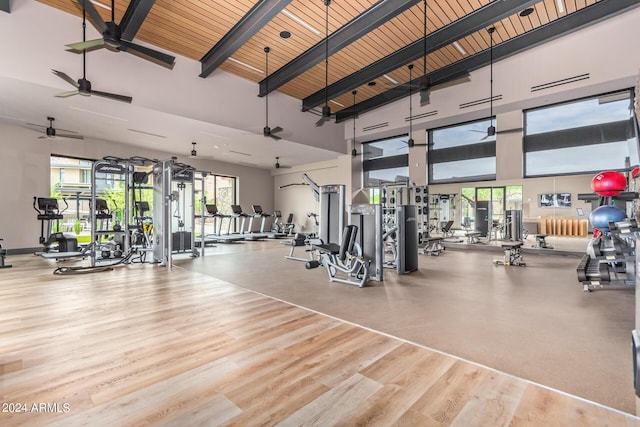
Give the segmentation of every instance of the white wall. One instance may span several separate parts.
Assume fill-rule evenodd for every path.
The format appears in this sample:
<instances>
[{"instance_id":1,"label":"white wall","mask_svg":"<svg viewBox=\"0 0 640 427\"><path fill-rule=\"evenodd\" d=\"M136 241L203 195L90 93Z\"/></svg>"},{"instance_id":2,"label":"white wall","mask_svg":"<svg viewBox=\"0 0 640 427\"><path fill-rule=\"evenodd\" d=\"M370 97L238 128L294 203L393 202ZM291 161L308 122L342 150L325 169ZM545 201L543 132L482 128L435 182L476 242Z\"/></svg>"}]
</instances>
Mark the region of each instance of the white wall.
<instances>
[{"instance_id":1,"label":"white wall","mask_svg":"<svg viewBox=\"0 0 640 427\"><path fill-rule=\"evenodd\" d=\"M314 220L306 215L310 212L319 213L319 203L315 200L311 187L304 185L298 185L286 186L290 184L303 184L302 176L304 172L318 185L342 184L350 188L352 180L350 166L352 159L350 155L344 155L333 161L328 161L309 164L285 170L275 170L274 175L274 208L282 211L284 221L289 213L294 213L295 231L314 232ZM346 205L350 204L349 190L347 190Z\"/></svg>"},{"instance_id":2,"label":"white wall","mask_svg":"<svg viewBox=\"0 0 640 427\"><path fill-rule=\"evenodd\" d=\"M51 154L92 159L98 159L108 155L126 158L136 155L151 158L166 159L176 154L142 149L137 147L98 140L86 139L82 141L59 139L38 139L39 134L29 129L0 123L0 163L0 199L5 204L0 219L0 237L4 238L3 246L9 249L36 248L41 226L32 207L33 196L48 196L50 192L50 158ZM245 210L251 211L251 204L261 204L267 213L273 210L273 178L267 170L214 161L178 156L178 160L191 165L200 170L224 175L237 176L239 188L239 202Z\"/></svg>"}]
</instances>

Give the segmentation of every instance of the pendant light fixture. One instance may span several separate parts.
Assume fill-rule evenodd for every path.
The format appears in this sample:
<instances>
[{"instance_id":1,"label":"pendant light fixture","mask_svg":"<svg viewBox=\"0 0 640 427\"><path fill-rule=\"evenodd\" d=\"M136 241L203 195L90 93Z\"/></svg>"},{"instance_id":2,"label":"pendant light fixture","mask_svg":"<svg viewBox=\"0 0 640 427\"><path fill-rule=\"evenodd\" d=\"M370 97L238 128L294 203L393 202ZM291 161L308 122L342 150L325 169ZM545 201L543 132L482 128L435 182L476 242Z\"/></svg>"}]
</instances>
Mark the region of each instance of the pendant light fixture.
<instances>
[{"instance_id":1,"label":"pendant light fixture","mask_svg":"<svg viewBox=\"0 0 640 427\"><path fill-rule=\"evenodd\" d=\"M490 121L491 121L490 125L487 129L487 136L490 137L496 135L496 129L493 124L493 35L495 31L495 27L492 26L487 30L490 36Z\"/></svg>"},{"instance_id":2,"label":"pendant light fixture","mask_svg":"<svg viewBox=\"0 0 640 427\"><path fill-rule=\"evenodd\" d=\"M353 97L353 129L352 150L352 157L356 157L358 153L357 154L356 145L356 113L355 109L356 101L356 97L357 91L353 89L352 93Z\"/></svg>"},{"instance_id":3,"label":"pendant light fixture","mask_svg":"<svg viewBox=\"0 0 640 427\"><path fill-rule=\"evenodd\" d=\"M196 157L197 155L196 146L196 142L192 142L192 147L193 147L191 151L191 155L192 157Z\"/></svg>"}]
</instances>

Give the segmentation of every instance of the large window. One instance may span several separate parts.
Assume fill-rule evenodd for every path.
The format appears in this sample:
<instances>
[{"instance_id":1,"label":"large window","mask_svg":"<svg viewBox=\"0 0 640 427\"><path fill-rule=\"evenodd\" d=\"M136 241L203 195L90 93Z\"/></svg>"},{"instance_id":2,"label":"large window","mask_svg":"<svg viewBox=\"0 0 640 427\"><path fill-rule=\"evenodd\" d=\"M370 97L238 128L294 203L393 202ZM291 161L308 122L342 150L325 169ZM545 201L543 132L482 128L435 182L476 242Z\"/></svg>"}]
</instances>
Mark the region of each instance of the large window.
<instances>
[{"instance_id":1,"label":"large window","mask_svg":"<svg viewBox=\"0 0 640 427\"><path fill-rule=\"evenodd\" d=\"M206 177L205 182L205 195L207 204L215 204L219 212L226 215L232 214L231 204L232 205L237 203L237 178L228 176L217 175L213 174ZM224 221L222 232L226 232L227 226L230 225L230 231L235 231L233 221L230 219ZM213 224L207 224L211 229L206 232L213 233L218 231L213 229ZM201 203L196 203L199 212Z\"/></svg>"},{"instance_id":2,"label":"large window","mask_svg":"<svg viewBox=\"0 0 640 427\"><path fill-rule=\"evenodd\" d=\"M430 184L437 183L477 181L495 179L496 171L496 160L495 135L488 137L487 130L491 123L490 119L486 119L432 130L428 132L429 148L429 180Z\"/></svg>"},{"instance_id":3,"label":"large window","mask_svg":"<svg viewBox=\"0 0 640 427\"><path fill-rule=\"evenodd\" d=\"M401 136L382 140L363 143L363 149L364 159L363 163L364 181L364 187L376 187L381 183L388 182L386 183L399 182L408 179L409 172L408 163L408 153L407 136Z\"/></svg>"},{"instance_id":4,"label":"large window","mask_svg":"<svg viewBox=\"0 0 640 427\"><path fill-rule=\"evenodd\" d=\"M65 209L63 215L63 219L53 226L55 230L64 231L73 231L76 221L81 222L82 227L86 228L90 208L89 207L91 195L90 179L85 181L86 172L90 173L93 162L90 160L51 155L50 159L50 177L51 189L50 196L60 200L59 204L60 210Z\"/></svg>"},{"instance_id":5,"label":"large window","mask_svg":"<svg viewBox=\"0 0 640 427\"><path fill-rule=\"evenodd\" d=\"M611 169L623 169L629 165L638 165L638 144L632 101L632 90L618 92L540 108L525 111L525 135L524 140L525 162L525 177L537 176L588 173Z\"/></svg>"}]
</instances>

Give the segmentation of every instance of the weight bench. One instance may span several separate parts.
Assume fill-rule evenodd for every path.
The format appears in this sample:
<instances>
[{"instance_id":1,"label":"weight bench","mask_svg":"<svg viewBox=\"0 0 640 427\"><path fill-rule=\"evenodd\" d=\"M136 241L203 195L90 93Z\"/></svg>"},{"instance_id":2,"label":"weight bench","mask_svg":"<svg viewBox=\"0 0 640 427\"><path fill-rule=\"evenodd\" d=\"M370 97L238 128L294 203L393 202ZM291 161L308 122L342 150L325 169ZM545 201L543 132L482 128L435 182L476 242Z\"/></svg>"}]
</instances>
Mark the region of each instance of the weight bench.
<instances>
[{"instance_id":1,"label":"weight bench","mask_svg":"<svg viewBox=\"0 0 640 427\"><path fill-rule=\"evenodd\" d=\"M440 252L444 251L445 248L442 243L444 239L441 237L425 237L421 240L427 245L424 246L423 253L426 255L438 256Z\"/></svg>"},{"instance_id":2,"label":"weight bench","mask_svg":"<svg viewBox=\"0 0 640 427\"><path fill-rule=\"evenodd\" d=\"M494 265L503 265L507 266L509 265L525 267L526 265L522 257L521 250L523 242L504 242L500 245L504 250L504 256L502 260L494 260Z\"/></svg>"},{"instance_id":3,"label":"weight bench","mask_svg":"<svg viewBox=\"0 0 640 427\"><path fill-rule=\"evenodd\" d=\"M547 234L538 234L535 236L536 240L536 244L531 247L536 248L540 248L553 249L553 246L547 244L546 240Z\"/></svg>"},{"instance_id":4,"label":"weight bench","mask_svg":"<svg viewBox=\"0 0 640 427\"><path fill-rule=\"evenodd\" d=\"M288 259L305 262L314 260L313 250L310 246L312 242L322 243L319 239L316 240L312 239L310 240L306 234L300 233L296 233L293 239L281 242L282 246L289 246L290 250L289 254L284 256L287 260ZM305 251L309 253L309 255L307 258L303 258L294 256L294 252L296 247L304 247Z\"/></svg>"},{"instance_id":5,"label":"weight bench","mask_svg":"<svg viewBox=\"0 0 640 427\"><path fill-rule=\"evenodd\" d=\"M473 232L469 232L465 233L465 237L467 238L467 244L473 244L480 243L480 242L479 238L481 233L477 231L471 231Z\"/></svg>"}]
</instances>

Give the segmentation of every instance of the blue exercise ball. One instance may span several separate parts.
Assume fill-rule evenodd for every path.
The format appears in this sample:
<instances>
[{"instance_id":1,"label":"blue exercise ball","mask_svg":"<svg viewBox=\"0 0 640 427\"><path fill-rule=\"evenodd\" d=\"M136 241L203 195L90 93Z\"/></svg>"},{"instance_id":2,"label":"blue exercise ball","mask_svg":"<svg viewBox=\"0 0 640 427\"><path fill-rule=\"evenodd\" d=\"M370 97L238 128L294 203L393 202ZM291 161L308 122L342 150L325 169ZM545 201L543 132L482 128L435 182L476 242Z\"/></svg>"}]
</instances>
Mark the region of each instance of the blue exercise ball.
<instances>
[{"instance_id":1,"label":"blue exercise ball","mask_svg":"<svg viewBox=\"0 0 640 427\"><path fill-rule=\"evenodd\" d=\"M599 207L592 211L589 217L592 227L600 230L605 232L609 232L609 222L616 222L623 221L626 217L625 212L619 208L609 205L605 205Z\"/></svg>"}]
</instances>

